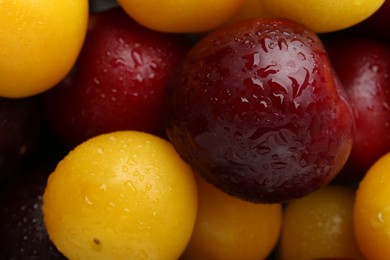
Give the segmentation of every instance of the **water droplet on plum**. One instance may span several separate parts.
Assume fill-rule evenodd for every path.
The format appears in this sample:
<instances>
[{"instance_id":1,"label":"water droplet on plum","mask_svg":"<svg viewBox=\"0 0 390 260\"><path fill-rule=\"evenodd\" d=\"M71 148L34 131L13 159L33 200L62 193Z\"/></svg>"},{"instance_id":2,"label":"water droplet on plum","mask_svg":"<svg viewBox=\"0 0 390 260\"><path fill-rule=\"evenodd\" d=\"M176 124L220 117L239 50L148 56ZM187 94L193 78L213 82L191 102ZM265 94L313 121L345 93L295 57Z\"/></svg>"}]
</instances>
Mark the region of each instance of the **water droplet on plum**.
<instances>
[{"instance_id":1,"label":"water droplet on plum","mask_svg":"<svg viewBox=\"0 0 390 260\"><path fill-rule=\"evenodd\" d=\"M213 32L195 45L170 81L169 88L170 94L167 100L166 128L168 137L182 157L204 177L215 186L230 194L252 202L280 202L303 196L329 183L336 175L348 156L352 145L353 118L347 105L340 97L335 82L331 80L334 76L323 46L317 36L294 22L273 19L250 20ZM181 84L183 77L187 79L185 85ZM213 41L213 49L207 45ZM192 80L194 74L199 80Z\"/></svg>"}]
</instances>

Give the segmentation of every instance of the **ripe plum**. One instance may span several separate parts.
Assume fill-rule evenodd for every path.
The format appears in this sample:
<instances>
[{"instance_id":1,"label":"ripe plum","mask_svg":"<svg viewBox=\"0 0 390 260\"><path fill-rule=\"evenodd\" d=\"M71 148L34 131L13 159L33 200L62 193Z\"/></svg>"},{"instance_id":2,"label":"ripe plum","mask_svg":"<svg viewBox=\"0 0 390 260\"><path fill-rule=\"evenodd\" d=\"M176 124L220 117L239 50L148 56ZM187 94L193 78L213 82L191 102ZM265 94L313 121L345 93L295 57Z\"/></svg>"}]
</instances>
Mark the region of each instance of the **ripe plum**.
<instances>
[{"instance_id":1,"label":"ripe plum","mask_svg":"<svg viewBox=\"0 0 390 260\"><path fill-rule=\"evenodd\" d=\"M305 27L292 21L273 19L253 19L240 22L211 33L195 45L170 81L167 98L166 130L169 138L184 159L211 183L230 194L252 202L280 202L304 196L328 183L336 176L347 160L351 149L354 124L351 109L342 95L326 52L319 38Z\"/></svg>"}]
</instances>

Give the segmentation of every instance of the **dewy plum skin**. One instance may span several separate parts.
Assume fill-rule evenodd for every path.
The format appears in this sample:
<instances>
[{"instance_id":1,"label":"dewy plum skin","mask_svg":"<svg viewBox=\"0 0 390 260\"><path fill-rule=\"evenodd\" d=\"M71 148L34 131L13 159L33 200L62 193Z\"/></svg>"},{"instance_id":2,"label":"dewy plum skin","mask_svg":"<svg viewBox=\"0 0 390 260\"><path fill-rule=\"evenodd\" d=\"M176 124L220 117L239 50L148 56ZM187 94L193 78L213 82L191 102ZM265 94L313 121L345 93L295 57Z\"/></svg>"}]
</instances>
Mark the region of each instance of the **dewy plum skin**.
<instances>
[{"instance_id":1,"label":"dewy plum skin","mask_svg":"<svg viewBox=\"0 0 390 260\"><path fill-rule=\"evenodd\" d=\"M183 158L211 183L231 195L256 203L272 203L286 201L304 196L328 184L338 173L345 163L351 151L354 122L350 107L342 96L324 48L317 36L302 26L290 21L270 19L244 21L214 32L205 37L190 51L185 60L170 81L168 99L166 105L166 130L169 138Z\"/></svg>"},{"instance_id":2,"label":"dewy plum skin","mask_svg":"<svg viewBox=\"0 0 390 260\"><path fill-rule=\"evenodd\" d=\"M389 44L379 41L380 40L346 37L338 37L324 43L326 47L332 64L343 85L353 111L356 128L354 135L354 142L352 150L347 162L343 168L342 173L338 175L338 179L344 181L361 181L363 177L371 166L382 156L390 151L390 137L389 133L390 119L390 48Z\"/></svg>"},{"instance_id":3,"label":"dewy plum skin","mask_svg":"<svg viewBox=\"0 0 390 260\"><path fill-rule=\"evenodd\" d=\"M72 148L91 137L104 133L126 129L142 131L158 135L164 135L163 111L165 90L170 73L173 69L184 57L192 45L192 40L185 34L166 34L153 31L139 25L127 15L120 7L95 14L90 25L82 51L72 72L51 91L45 94L45 110L51 126L57 136L66 147Z\"/></svg>"}]
</instances>

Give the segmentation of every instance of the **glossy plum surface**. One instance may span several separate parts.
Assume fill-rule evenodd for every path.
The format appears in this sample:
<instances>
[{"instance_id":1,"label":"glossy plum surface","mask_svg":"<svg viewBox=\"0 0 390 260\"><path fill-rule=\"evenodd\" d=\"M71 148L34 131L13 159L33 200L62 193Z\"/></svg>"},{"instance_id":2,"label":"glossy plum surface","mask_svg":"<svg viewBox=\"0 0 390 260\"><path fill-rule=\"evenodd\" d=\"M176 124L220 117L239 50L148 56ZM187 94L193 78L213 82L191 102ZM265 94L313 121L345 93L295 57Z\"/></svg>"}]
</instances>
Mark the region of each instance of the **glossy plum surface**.
<instances>
[{"instance_id":1,"label":"glossy plum surface","mask_svg":"<svg viewBox=\"0 0 390 260\"><path fill-rule=\"evenodd\" d=\"M0 259L66 259L55 247L49 239L43 220L42 207L42 197L47 178L52 169L50 166L41 166L29 170L4 182L0 183Z\"/></svg>"},{"instance_id":2,"label":"glossy plum surface","mask_svg":"<svg viewBox=\"0 0 390 260\"><path fill-rule=\"evenodd\" d=\"M390 151L390 45L373 39L367 39L351 37L342 37L338 38L333 38L330 42L325 42L332 64L344 87L354 114L356 129L354 136L354 142L352 151L346 166L340 176L349 180L360 181L367 171L381 156Z\"/></svg>"},{"instance_id":3,"label":"glossy plum surface","mask_svg":"<svg viewBox=\"0 0 390 260\"><path fill-rule=\"evenodd\" d=\"M262 19L245 21L210 34L204 38L190 51L182 65L174 75L170 83L167 103L166 128L168 136L180 154L211 183L230 194L252 202L280 202L303 196L329 183L341 169L348 157L352 143L353 119L350 108L338 89L326 52L317 36L298 24L284 20Z\"/></svg>"},{"instance_id":4,"label":"glossy plum surface","mask_svg":"<svg viewBox=\"0 0 390 260\"><path fill-rule=\"evenodd\" d=\"M193 43L187 35L162 33L150 30L136 23L121 8L113 8L93 15L90 20L90 24L84 45L76 65L71 73L57 86L45 96L46 109L50 124L59 138L67 147L73 147L91 137L104 133L121 130L137 130L160 135L164 132L163 119L163 101L165 97L165 88L172 69L181 61Z\"/></svg>"}]
</instances>

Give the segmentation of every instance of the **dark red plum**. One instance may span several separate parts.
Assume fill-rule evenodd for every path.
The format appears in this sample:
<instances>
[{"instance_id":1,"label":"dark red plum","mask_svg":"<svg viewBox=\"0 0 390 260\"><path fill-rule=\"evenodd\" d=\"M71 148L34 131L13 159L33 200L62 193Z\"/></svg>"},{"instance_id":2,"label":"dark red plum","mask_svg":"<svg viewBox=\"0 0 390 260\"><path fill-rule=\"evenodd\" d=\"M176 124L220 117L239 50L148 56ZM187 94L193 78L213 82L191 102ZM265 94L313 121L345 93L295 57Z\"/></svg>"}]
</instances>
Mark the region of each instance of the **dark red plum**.
<instances>
[{"instance_id":1,"label":"dark red plum","mask_svg":"<svg viewBox=\"0 0 390 260\"><path fill-rule=\"evenodd\" d=\"M30 169L11 178L0 184L0 259L66 259L56 248L49 239L43 220L42 207L42 196L46 183L47 178L53 168L45 165Z\"/></svg>"},{"instance_id":2,"label":"dark red plum","mask_svg":"<svg viewBox=\"0 0 390 260\"><path fill-rule=\"evenodd\" d=\"M37 145L40 134L42 119L40 115L39 104L36 98L10 99L4 98L0 98L0 181L18 172L26 163L30 158Z\"/></svg>"},{"instance_id":3,"label":"dark red plum","mask_svg":"<svg viewBox=\"0 0 390 260\"><path fill-rule=\"evenodd\" d=\"M332 64L342 83L353 111L356 125L353 148L346 166L340 175L340 179L352 181L359 181L376 160L386 153L390 151L390 45L377 40L373 40L353 37L341 37L325 42Z\"/></svg>"},{"instance_id":4,"label":"dark red plum","mask_svg":"<svg viewBox=\"0 0 390 260\"><path fill-rule=\"evenodd\" d=\"M272 19L257 19L244 21L211 33L196 44L171 79L168 89L166 127L168 137L182 157L208 181L227 193L245 200L257 203L273 203L286 201L304 196L324 186L334 179L344 165L351 150L354 125L351 109L338 88L333 71L326 52L319 38L304 27L291 21Z\"/></svg>"},{"instance_id":5,"label":"dark red plum","mask_svg":"<svg viewBox=\"0 0 390 260\"><path fill-rule=\"evenodd\" d=\"M150 30L138 24L129 17L121 8L117 7L97 13L91 16L89 28L84 45L74 69L61 83L45 95L45 107L48 115L49 123L60 140L68 147L72 148L83 141L96 135L119 130L137 130L159 135L164 135L163 110L165 90L171 71L183 58L193 43L188 35L162 33Z\"/></svg>"}]
</instances>

